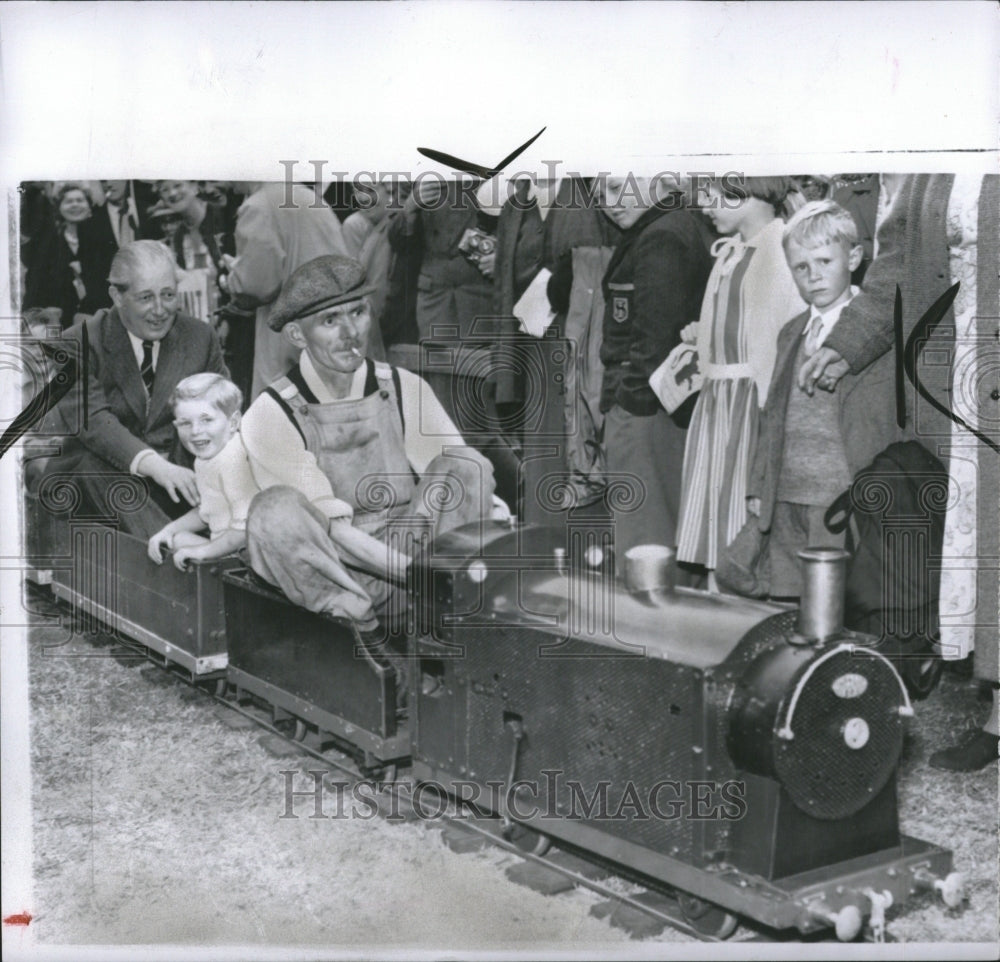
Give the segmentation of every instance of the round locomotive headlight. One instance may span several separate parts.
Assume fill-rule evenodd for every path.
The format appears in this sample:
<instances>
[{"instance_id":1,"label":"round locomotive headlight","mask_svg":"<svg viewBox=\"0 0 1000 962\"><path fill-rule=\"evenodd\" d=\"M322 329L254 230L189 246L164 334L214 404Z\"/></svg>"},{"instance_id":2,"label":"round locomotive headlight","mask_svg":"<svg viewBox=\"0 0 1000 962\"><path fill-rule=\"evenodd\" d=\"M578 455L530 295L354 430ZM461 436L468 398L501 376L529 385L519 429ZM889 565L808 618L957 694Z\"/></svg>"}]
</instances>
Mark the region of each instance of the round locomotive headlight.
<instances>
[{"instance_id":1,"label":"round locomotive headlight","mask_svg":"<svg viewBox=\"0 0 1000 962\"><path fill-rule=\"evenodd\" d=\"M487 565L481 561L473 561L468 566L466 570L467 577L474 583L479 584L484 582L488 573Z\"/></svg>"},{"instance_id":2,"label":"round locomotive headlight","mask_svg":"<svg viewBox=\"0 0 1000 962\"><path fill-rule=\"evenodd\" d=\"M868 724L863 718L857 717L852 717L843 724L841 731L844 742L848 748L856 750L863 748L868 743L870 736L870 730Z\"/></svg>"},{"instance_id":3,"label":"round locomotive headlight","mask_svg":"<svg viewBox=\"0 0 1000 962\"><path fill-rule=\"evenodd\" d=\"M596 568L600 566L604 560L604 553L602 549L596 545L592 545L586 549L584 556L584 560L589 567Z\"/></svg>"}]
</instances>

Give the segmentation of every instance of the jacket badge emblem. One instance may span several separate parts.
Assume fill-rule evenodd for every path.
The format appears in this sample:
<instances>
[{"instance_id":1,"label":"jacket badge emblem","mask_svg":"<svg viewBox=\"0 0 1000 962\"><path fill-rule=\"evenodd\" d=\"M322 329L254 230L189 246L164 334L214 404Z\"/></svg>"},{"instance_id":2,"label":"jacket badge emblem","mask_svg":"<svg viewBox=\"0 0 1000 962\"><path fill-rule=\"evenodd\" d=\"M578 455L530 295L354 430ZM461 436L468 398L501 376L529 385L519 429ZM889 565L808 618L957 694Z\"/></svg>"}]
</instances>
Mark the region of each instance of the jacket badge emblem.
<instances>
[{"instance_id":1,"label":"jacket badge emblem","mask_svg":"<svg viewBox=\"0 0 1000 962\"><path fill-rule=\"evenodd\" d=\"M627 321L629 316L629 305L627 296L614 296L612 303L612 318L618 323L623 323Z\"/></svg>"}]
</instances>

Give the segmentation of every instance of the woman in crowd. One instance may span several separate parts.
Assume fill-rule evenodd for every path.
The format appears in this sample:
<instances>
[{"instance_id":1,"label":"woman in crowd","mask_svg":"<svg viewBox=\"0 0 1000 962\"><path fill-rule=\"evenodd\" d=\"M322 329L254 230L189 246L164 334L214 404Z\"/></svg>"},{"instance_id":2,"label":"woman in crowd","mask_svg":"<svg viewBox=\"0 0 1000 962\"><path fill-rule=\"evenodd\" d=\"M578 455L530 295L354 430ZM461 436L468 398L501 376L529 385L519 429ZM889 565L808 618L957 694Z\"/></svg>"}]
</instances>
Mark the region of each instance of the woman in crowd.
<instances>
[{"instance_id":1,"label":"woman in crowd","mask_svg":"<svg viewBox=\"0 0 1000 962\"><path fill-rule=\"evenodd\" d=\"M56 220L47 226L33 244L27 272L24 307L58 307L62 312L61 323L64 328L71 325L76 313L92 314L101 307L110 306L107 281L100 276L99 258L90 227L93 204L89 193L80 184L66 183L58 191L55 198Z\"/></svg>"},{"instance_id":2,"label":"woman in crowd","mask_svg":"<svg viewBox=\"0 0 1000 962\"><path fill-rule=\"evenodd\" d=\"M786 263L782 245L783 219L789 201L802 201L789 177L749 177L731 181L725 178L709 187L703 211L723 237L712 246L715 263L709 278L695 335L689 327L684 339L697 342L704 383L692 417L685 450L678 538L678 560L702 565L714 572L721 552L745 524L748 472L756 445L760 409L766 399L776 353L777 334L785 323L805 308Z\"/></svg>"},{"instance_id":3,"label":"woman in crowd","mask_svg":"<svg viewBox=\"0 0 1000 962\"><path fill-rule=\"evenodd\" d=\"M157 192L163 205L181 218L181 226L170 236L170 243L179 265L185 270L202 269L208 271L211 311L219 306L219 275L224 270L223 253L234 253L225 238L232 233L227 228L222 208L201 196L197 183L190 181L158 181Z\"/></svg>"}]
</instances>

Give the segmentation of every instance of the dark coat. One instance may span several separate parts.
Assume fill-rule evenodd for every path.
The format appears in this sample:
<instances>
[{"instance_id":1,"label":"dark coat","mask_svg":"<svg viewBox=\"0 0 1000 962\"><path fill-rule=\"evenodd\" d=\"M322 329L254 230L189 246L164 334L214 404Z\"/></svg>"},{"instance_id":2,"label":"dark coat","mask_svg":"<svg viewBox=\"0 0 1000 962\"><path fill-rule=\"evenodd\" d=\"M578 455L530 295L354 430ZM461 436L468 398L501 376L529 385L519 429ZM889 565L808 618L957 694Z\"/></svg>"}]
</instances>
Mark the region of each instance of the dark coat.
<instances>
[{"instance_id":1,"label":"dark coat","mask_svg":"<svg viewBox=\"0 0 1000 962\"><path fill-rule=\"evenodd\" d=\"M709 251L712 235L703 218L683 207L672 209L653 208L645 212L634 225L623 233L603 280L605 307L601 360L605 367L600 411L607 412L615 403L634 416L651 416L662 407L648 383L649 377L680 341L680 330L698 319L712 260ZM690 414L686 403L672 416L685 426Z\"/></svg>"},{"instance_id":2,"label":"dark coat","mask_svg":"<svg viewBox=\"0 0 1000 962\"><path fill-rule=\"evenodd\" d=\"M66 241L61 227L48 224L32 242L25 285L24 307L59 307L62 311L62 325L67 328L72 324L74 315L79 312L93 314L99 309L110 305L107 280L109 263L103 255L99 235L93 216L77 225L78 251L74 254ZM84 298L80 298L73 283L74 273L70 265L75 261L80 264L81 277L86 293Z\"/></svg>"},{"instance_id":3,"label":"dark coat","mask_svg":"<svg viewBox=\"0 0 1000 962\"><path fill-rule=\"evenodd\" d=\"M514 306L533 280L542 265L544 237L544 224L535 201L528 202L519 200L516 204L509 200L502 209L497 228L497 244L494 274L494 310L497 315L511 315Z\"/></svg>"},{"instance_id":4,"label":"dark coat","mask_svg":"<svg viewBox=\"0 0 1000 962\"><path fill-rule=\"evenodd\" d=\"M784 451L786 409L791 392L799 389L796 384L797 367L795 362L810 312L805 311L788 322L779 333L775 366L768 397L761 416L759 437L748 486L748 496L761 498L759 519L760 529L765 532L771 527ZM891 442L902 439L902 434L896 426L894 400L894 366L882 364L867 378L848 373L838 384L835 395L839 403L840 431L849 471L852 478Z\"/></svg>"},{"instance_id":5,"label":"dark coat","mask_svg":"<svg viewBox=\"0 0 1000 962\"><path fill-rule=\"evenodd\" d=\"M836 191L833 199L852 214L858 230L858 241L864 252L862 261L852 275L852 282L860 286L869 265L873 259L879 191L879 174L868 174L863 179L848 184Z\"/></svg>"},{"instance_id":6,"label":"dark coat","mask_svg":"<svg viewBox=\"0 0 1000 962\"><path fill-rule=\"evenodd\" d=\"M487 218L478 210L472 193L461 188L457 181L449 181L439 204L432 208L418 211L413 218L397 217L389 229L390 242L395 251L407 246L413 256L420 256L420 268L417 280L417 321L421 338L428 336L435 327L449 329L457 327L461 338L470 334L475 317L492 315L492 282L457 248L466 230L475 226L494 234L497 218Z\"/></svg>"}]
</instances>

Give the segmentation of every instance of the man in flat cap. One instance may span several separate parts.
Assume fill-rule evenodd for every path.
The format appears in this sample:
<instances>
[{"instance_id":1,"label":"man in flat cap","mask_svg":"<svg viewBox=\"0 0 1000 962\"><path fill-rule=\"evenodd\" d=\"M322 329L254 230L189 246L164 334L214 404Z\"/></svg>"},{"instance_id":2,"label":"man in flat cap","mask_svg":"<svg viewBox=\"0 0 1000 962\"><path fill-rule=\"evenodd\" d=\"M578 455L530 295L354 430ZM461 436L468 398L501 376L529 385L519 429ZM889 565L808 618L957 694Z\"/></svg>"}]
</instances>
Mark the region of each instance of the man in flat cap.
<instances>
[{"instance_id":1,"label":"man in flat cap","mask_svg":"<svg viewBox=\"0 0 1000 962\"><path fill-rule=\"evenodd\" d=\"M242 431L253 472L262 490L252 503L247 522L248 551L254 571L308 610L351 617L364 630L374 628L395 583L401 580L409 561L406 541L392 534L422 526L434 535L506 509L495 504L491 464L465 442L428 385L417 375L365 357L372 320L364 269L353 259L331 254L312 260L294 271L271 311L269 325L301 352L298 362L259 396L244 416Z\"/></svg>"}]
</instances>

